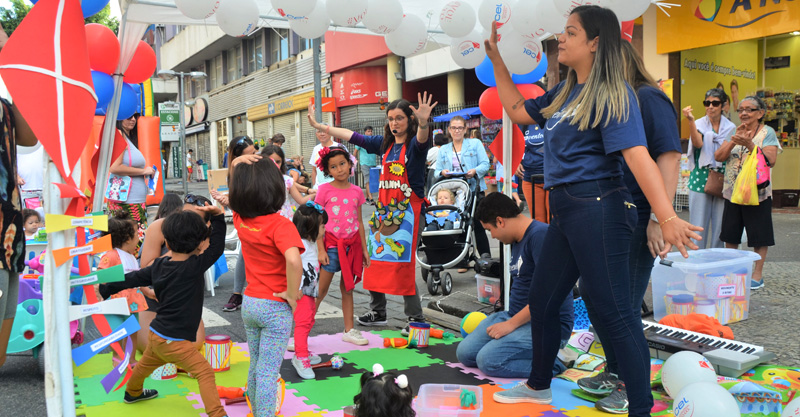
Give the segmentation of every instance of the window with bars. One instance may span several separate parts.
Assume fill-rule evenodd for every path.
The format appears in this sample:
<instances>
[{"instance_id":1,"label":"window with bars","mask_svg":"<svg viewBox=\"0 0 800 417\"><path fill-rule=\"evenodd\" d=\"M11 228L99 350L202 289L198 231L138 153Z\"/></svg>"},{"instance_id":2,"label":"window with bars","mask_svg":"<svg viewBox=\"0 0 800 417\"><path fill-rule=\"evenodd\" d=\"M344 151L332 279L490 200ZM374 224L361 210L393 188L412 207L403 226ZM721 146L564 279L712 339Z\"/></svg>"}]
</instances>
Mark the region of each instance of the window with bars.
<instances>
[{"instance_id":1,"label":"window with bars","mask_svg":"<svg viewBox=\"0 0 800 417\"><path fill-rule=\"evenodd\" d=\"M221 54L214 57L211 61L211 66L209 74L210 86L212 90L222 86L223 84L223 60Z\"/></svg>"},{"instance_id":2,"label":"window with bars","mask_svg":"<svg viewBox=\"0 0 800 417\"><path fill-rule=\"evenodd\" d=\"M262 41L263 36L262 33L258 33L253 39L247 39L248 69L248 73L252 73L261 69L264 67Z\"/></svg>"},{"instance_id":3,"label":"window with bars","mask_svg":"<svg viewBox=\"0 0 800 417\"><path fill-rule=\"evenodd\" d=\"M272 31L270 34L270 39L271 63L273 64L289 58L289 33L288 29L278 29Z\"/></svg>"},{"instance_id":4,"label":"window with bars","mask_svg":"<svg viewBox=\"0 0 800 417\"><path fill-rule=\"evenodd\" d=\"M234 81L242 77L242 67L241 46L237 45L227 51L227 70L228 82Z\"/></svg>"}]
</instances>

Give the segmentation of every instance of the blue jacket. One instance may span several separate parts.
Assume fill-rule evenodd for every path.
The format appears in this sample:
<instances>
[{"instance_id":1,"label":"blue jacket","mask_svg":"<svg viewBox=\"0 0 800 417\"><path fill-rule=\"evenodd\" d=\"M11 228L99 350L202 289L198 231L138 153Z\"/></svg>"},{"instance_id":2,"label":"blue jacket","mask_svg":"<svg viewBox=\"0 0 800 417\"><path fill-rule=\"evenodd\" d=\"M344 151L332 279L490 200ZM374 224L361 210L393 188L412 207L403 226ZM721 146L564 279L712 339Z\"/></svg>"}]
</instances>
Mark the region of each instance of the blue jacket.
<instances>
[{"instance_id":1,"label":"blue jacket","mask_svg":"<svg viewBox=\"0 0 800 417\"><path fill-rule=\"evenodd\" d=\"M484 179L490 168L489 160L482 142L477 139L471 139L465 138L463 142L459 158L463 166L462 171L466 172L472 169L476 169L476 178L479 182L481 192L487 188ZM454 171L452 162L454 154L452 142L440 147L436 161L434 174L437 178L443 170Z\"/></svg>"}]
</instances>

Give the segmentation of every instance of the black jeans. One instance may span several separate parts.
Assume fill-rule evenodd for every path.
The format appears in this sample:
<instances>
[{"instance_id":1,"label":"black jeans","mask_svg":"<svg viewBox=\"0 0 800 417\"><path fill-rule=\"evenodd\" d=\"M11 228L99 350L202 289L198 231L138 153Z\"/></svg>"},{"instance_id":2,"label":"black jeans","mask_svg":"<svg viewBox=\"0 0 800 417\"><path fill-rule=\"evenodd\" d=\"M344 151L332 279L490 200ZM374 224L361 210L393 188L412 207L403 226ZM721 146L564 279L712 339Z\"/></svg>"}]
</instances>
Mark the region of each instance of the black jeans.
<instances>
[{"instance_id":1,"label":"black jeans","mask_svg":"<svg viewBox=\"0 0 800 417\"><path fill-rule=\"evenodd\" d=\"M531 317L533 356L532 371L527 383L534 389L545 389L551 386L552 368L561 340L559 313L561 305L580 276L582 280L582 291L587 305L591 304L597 315L597 321L608 330L610 337L604 342L612 345L618 358L625 358L619 364L620 378L625 382L629 401L629 413L630 417L649 416L653 403L650 387L650 358L640 319L631 308L629 265L629 253L631 236L637 220L636 208L624 204L633 201L621 178L588 181L556 187L550 191L550 205L552 218L534 274L529 297Z\"/></svg>"},{"instance_id":2,"label":"black jeans","mask_svg":"<svg viewBox=\"0 0 800 417\"><path fill-rule=\"evenodd\" d=\"M473 218L473 229L475 234L475 238L476 244L478 251L477 257L479 257L485 253L491 255L491 251L487 234L481 223L477 219ZM477 197L475 209L477 210L477 206L485 196L485 193L482 191L477 194Z\"/></svg>"}]
</instances>

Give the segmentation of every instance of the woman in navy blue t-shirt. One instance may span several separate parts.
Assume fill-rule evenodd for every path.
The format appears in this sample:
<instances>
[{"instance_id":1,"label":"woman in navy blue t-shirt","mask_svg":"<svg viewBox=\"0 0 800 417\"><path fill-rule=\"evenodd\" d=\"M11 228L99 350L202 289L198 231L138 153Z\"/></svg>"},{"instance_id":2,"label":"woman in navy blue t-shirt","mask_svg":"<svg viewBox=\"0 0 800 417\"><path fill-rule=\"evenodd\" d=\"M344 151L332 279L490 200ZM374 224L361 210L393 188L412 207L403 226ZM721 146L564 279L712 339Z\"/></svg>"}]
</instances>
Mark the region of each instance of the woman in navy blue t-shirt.
<instances>
[{"instance_id":1,"label":"woman in navy blue t-shirt","mask_svg":"<svg viewBox=\"0 0 800 417\"><path fill-rule=\"evenodd\" d=\"M700 237L691 230L701 230L676 217L658 169L648 153L641 117L635 93L625 82L618 20L612 11L596 6L582 6L574 9L568 19L564 33L559 36L559 63L571 67L566 80L539 98L526 101L516 88L497 49L495 28L486 44L487 54L492 61L500 97L504 107L513 122L524 124L538 123L545 131L545 186L550 192L551 222L533 280L529 298L533 345L532 372L527 382L509 390L495 393L495 401L507 403L548 403L553 399L550 391L551 369L560 344L559 306L580 276L582 293L588 294L599 319L611 335L610 340L618 357L620 378L625 383L630 403L629 416L649 416L653 401L650 389L650 358L640 319L631 308L628 265L629 245L637 219L636 206L622 179L623 158L635 176L659 221L667 244L661 255L665 255L673 243L687 257L686 246L696 248L690 239Z\"/></svg>"}]
</instances>

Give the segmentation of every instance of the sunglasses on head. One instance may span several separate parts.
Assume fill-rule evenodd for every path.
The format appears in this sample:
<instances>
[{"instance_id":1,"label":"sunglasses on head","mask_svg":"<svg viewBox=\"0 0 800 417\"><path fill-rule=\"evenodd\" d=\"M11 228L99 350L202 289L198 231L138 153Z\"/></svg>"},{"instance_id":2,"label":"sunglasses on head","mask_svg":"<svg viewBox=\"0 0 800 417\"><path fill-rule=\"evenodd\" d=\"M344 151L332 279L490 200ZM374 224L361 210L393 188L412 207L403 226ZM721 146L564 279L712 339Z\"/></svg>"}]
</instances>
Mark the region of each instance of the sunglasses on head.
<instances>
[{"instance_id":1,"label":"sunglasses on head","mask_svg":"<svg viewBox=\"0 0 800 417\"><path fill-rule=\"evenodd\" d=\"M718 100L712 101L706 100L702 102L705 107L707 107L711 106L716 107L720 107L722 104L722 102Z\"/></svg>"},{"instance_id":2,"label":"sunglasses on head","mask_svg":"<svg viewBox=\"0 0 800 417\"><path fill-rule=\"evenodd\" d=\"M185 198L184 197L184 202L187 204L192 204L200 207L204 207L207 202L210 206L211 205L211 201L207 198L200 196L192 194L187 194Z\"/></svg>"}]
</instances>

